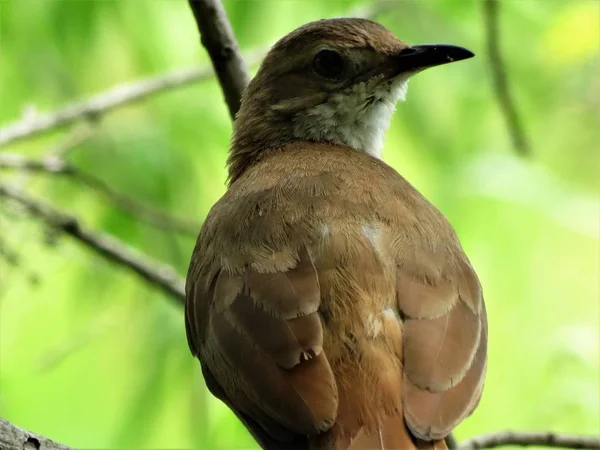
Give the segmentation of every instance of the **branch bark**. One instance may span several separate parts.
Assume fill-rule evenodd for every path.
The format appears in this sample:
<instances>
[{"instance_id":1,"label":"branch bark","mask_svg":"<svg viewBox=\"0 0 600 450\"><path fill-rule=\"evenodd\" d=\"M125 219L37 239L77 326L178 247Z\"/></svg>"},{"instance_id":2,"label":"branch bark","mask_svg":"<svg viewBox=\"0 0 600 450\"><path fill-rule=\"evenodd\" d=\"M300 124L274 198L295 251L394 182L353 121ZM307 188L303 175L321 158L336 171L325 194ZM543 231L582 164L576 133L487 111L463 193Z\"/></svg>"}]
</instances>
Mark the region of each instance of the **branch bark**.
<instances>
[{"instance_id":1,"label":"branch bark","mask_svg":"<svg viewBox=\"0 0 600 450\"><path fill-rule=\"evenodd\" d=\"M552 448L593 449L600 449L600 438L596 437L588 436L567 435L548 432L516 432L505 431L482 435L468 440L460 444L460 450L467 450L488 449L511 445L516 446L540 446Z\"/></svg>"},{"instance_id":2,"label":"branch bark","mask_svg":"<svg viewBox=\"0 0 600 450\"><path fill-rule=\"evenodd\" d=\"M250 79L245 62L240 52L239 47L223 6L219 0L189 0L189 4L194 16L200 35L202 44L206 49L210 57L229 110L230 115L233 121L240 106L242 94Z\"/></svg>"},{"instance_id":3,"label":"branch bark","mask_svg":"<svg viewBox=\"0 0 600 450\"><path fill-rule=\"evenodd\" d=\"M71 450L71 448L57 443L45 437L31 433L13 425L4 419L0 418L0 450Z\"/></svg>"},{"instance_id":4,"label":"branch bark","mask_svg":"<svg viewBox=\"0 0 600 450\"><path fill-rule=\"evenodd\" d=\"M106 198L123 211L159 229L184 233L195 237L199 232L201 224L181 218L172 216L162 210L143 203L113 188L109 184L92 174L85 172L70 164L61 157L51 156L41 159L31 159L18 154L0 154L0 169L13 169L30 172L40 172L49 174L66 176L80 182Z\"/></svg>"},{"instance_id":5,"label":"branch bark","mask_svg":"<svg viewBox=\"0 0 600 450\"><path fill-rule=\"evenodd\" d=\"M463 442L460 446L460 450L490 449L506 446L542 446L552 448L589 449L594 450L600 449L600 439L589 436L566 435L551 433L527 433L499 432L476 437ZM71 448L55 442L42 436L23 430L4 419L0 418L0 450L72 450Z\"/></svg>"},{"instance_id":6,"label":"branch bark","mask_svg":"<svg viewBox=\"0 0 600 450\"><path fill-rule=\"evenodd\" d=\"M209 78L214 74L208 67L198 67L190 69L174 71L151 78L117 86L107 91L83 101L73 103L53 112L44 114L31 114L0 129L0 147L16 141L36 136L49 131L61 128L80 120L95 120L111 110L139 101L149 98L155 94L180 87Z\"/></svg>"},{"instance_id":7,"label":"branch bark","mask_svg":"<svg viewBox=\"0 0 600 450\"><path fill-rule=\"evenodd\" d=\"M149 283L161 289L180 304L184 302L185 297L184 288L184 281L171 266L153 261L152 259L115 238L105 234L94 232L81 225L78 219L28 195L19 189L8 185L0 184L0 197L5 197L13 200L20 204L31 214L41 219L50 226L72 237L109 260L125 267Z\"/></svg>"},{"instance_id":8,"label":"branch bark","mask_svg":"<svg viewBox=\"0 0 600 450\"><path fill-rule=\"evenodd\" d=\"M525 135L524 129L509 88L504 62L500 48L499 13L499 4L498 0L484 0L483 4L486 33L487 50L489 62L494 84L494 90L507 125L515 150L521 154L526 155L530 153L530 148L529 143Z\"/></svg>"}]
</instances>

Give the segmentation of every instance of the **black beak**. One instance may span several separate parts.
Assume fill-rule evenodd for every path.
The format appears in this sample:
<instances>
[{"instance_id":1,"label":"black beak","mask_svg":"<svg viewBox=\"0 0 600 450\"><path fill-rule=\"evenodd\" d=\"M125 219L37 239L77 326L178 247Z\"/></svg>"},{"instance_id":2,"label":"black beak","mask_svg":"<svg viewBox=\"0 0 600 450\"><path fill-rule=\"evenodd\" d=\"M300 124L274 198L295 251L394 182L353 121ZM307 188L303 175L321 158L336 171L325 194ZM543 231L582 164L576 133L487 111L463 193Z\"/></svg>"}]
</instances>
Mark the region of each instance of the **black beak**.
<instances>
[{"instance_id":1,"label":"black beak","mask_svg":"<svg viewBox=\"0 0 600 450\"><path fill-rule=\"evenodd\" d=\"M395 58L397 73L410 72L417 72L427 68L445 64L470 58L474 56L474 53L462 47L450 45L434 44L429 45L417 45L409 47L401 51Z\"/></svg>"}]
</instances>

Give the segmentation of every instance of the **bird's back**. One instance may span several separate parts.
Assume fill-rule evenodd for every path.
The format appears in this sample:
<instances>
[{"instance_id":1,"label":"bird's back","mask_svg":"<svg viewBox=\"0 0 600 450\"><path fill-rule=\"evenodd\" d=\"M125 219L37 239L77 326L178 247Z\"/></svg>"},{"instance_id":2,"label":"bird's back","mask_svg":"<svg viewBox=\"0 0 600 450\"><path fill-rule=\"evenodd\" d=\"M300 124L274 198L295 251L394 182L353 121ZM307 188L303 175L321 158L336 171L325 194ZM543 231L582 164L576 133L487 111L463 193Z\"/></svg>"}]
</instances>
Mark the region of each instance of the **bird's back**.
<instances>
[{"instance_id":1,"label":"bird's back","mask_svg":"<svg viewBox=\"0 0 600 450\"><path fill-rule=\"evenodd\" d=\"M309 441L313 448L407 448L415 437L430 441L440 440L473 409L480 395L485 367L486 324L480 285L452 229L443 216L406 181L382 161L349 148L327 144L296 144L268 152L231 185L227 193L212 209L200 235L188 277L188 335L193 352L200 355L204 368L214 377L224 399L256 435L266 432L262 445L277 442L279 432L282 442L310 444L297 436L331 430ZM206 319L212 314L220 314L236 301L218 298L253 292L290 288L297 304L273 306L275 317L288 306L294 310L284 324L293 334L299 349L296 353L283 345L285 356L277 363L286 376L292 374L291 389L305 407L305 423L286 435L295 412L268 406L257 406L247 393L253 382L236 382L223 364L236 364L223 352L215 352L211 334L217 319ZM218 286L220 273L235 274L246 280L229 291ZM247 270L271 276L259 286L250 280ZM243 325L232 326L248 337ZM283 279L273 277L278 273L288 274ZM268 354L258 343L259 351Z\"/></svg>"}]
</instances>

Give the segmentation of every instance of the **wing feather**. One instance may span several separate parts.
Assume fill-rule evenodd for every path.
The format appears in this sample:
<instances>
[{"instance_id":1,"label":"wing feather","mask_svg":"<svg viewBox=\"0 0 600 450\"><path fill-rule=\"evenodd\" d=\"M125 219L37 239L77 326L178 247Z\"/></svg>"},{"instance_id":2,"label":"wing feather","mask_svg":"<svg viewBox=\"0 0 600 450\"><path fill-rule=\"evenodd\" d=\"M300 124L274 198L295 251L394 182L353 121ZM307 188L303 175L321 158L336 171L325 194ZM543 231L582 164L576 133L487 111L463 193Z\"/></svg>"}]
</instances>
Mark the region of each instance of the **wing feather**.
<instances>
[{"instance_id":1,"label":"wing feather","mask_svg":"<svg viewBox=\"0 0 600 450\"><path fill-rule=\"evenodd\" d=\"M407 319L404 324L404 354L405 374L417 387L435 392L444 391L461 381L472 362L475 352L478 347L481 324L478 317L470 310L464 302L458 301L452 309L444 315L433 319Z\"/></svg>"},{"instance_id":2,"label":"wing feather","mask_svg":"<svg viewBox=\"0 0 600 450\"><path fill-rule=\"evenodd\" d=\"M481 394L486 364L487 340L487 321L479 282L461 251L457 256L458 261L447 265L453 269L439 279L425 277L417 278L399 273L397 281L397 291L398 307L405 317L403 330L404 358L403 393L404 414L408 427L416 437L426 440L443 439L462 420L471 413Z\"/></svg>"},{"instance_id":3,"label":"wing feather","mask_svg":"<svg viewBox=\"0 0 600 450\"><path fill-rule=\"evenodd\" d=\"M403 382L405 403L405 416L409 427L415 436L428 440L441 439L448 435L461 420L472 413L480 398L483 386L486 369L487 327L484 309L481 320L481 329L478 347L473 362L462 380L456 385L446 391L434 392L417 387L406 375Z\"/></svg>"},{"instance_id":4,"label":"wing feather","mask_svg":"<svg viewBox=\"0 0 600 450\"><path fill-rule=\"evenodd\" d=\"M223 268L207 283L205 275L194 273L194 279L189 279L186 307L186 327L190 347L199 357L206 372L210 372L216 393L261 440L287 441L294 435L312 435L327 430L334 422L337 412L337 388L331 368L323 352L323 329L318 310L320 303L320 288L315 268L307 251L302 249L286 256L279 252L272 257L279 259L272 263L263 258L260 265L247 266L242 271L232 272ZM283 270L277 270L282 260L287 262ZM205 270L207 274L215 273L210 267ZM292 268L288 262L296 260Z\"/></svg>"}]
</instances>

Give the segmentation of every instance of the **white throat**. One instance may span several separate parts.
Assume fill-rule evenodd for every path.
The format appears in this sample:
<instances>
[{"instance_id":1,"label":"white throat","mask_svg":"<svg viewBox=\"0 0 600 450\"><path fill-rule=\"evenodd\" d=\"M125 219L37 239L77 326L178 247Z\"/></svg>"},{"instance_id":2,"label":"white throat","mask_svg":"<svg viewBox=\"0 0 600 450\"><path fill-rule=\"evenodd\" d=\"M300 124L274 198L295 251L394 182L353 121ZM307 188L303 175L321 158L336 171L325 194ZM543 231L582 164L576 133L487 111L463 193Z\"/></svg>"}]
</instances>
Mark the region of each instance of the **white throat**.
<instances>
[{"instance_id":1,"label":"white throat","mask_svg":"<svg viewBox=\"0 0 600 450\"><path fill-rule=\"evenodd\" d=\"M325 141L348 146L381 159L385 133L390 123L397 102L404 100L407 92L408 76L396 78L391 82L383 82L379 79L373 79L354 85L346 90L331 95L326 102L315 106L294 119L294 133L296 137L320 141Z\"/></svg>"}]
</instances>

